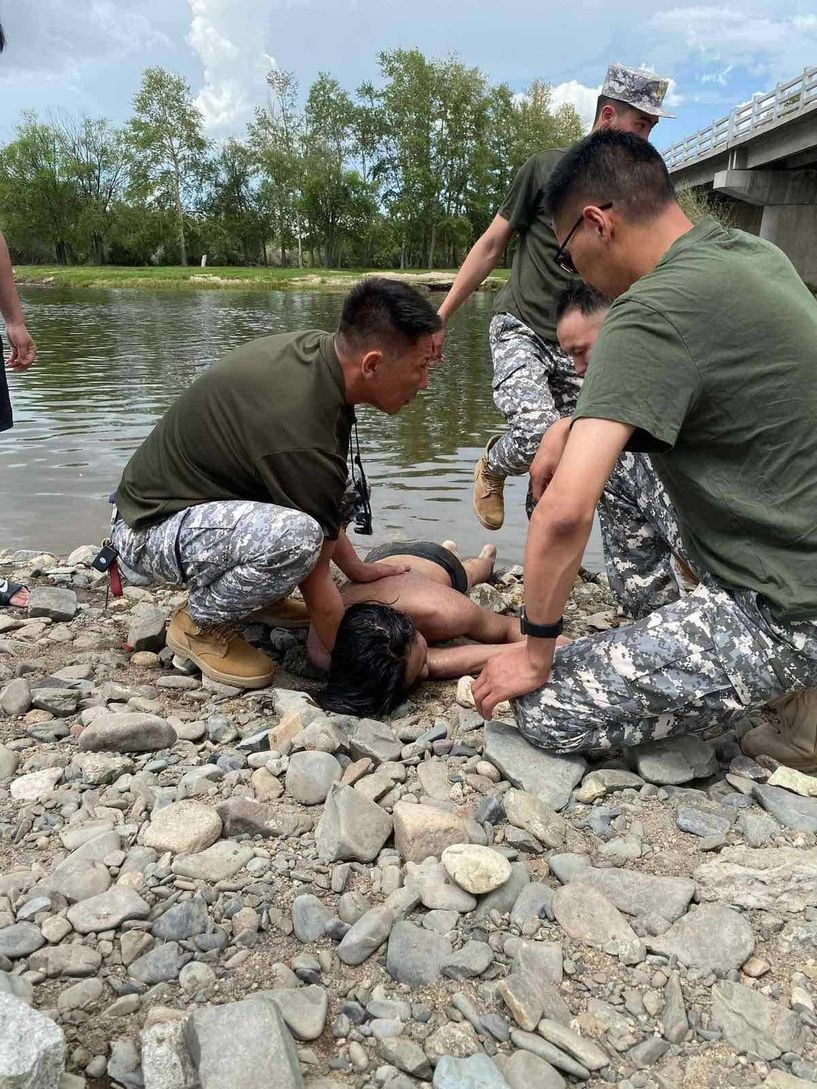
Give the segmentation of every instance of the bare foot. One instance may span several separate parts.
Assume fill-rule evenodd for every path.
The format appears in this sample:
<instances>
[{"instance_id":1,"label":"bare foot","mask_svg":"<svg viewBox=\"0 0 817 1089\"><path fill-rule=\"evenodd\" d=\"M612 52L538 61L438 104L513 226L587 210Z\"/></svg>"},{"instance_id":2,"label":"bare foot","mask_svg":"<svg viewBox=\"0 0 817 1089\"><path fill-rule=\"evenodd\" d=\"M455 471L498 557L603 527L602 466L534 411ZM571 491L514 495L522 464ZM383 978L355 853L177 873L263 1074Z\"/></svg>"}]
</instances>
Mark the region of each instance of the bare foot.
<instances>
[{"instance_id":1,"label":"bare foot","mask_svg":"<svg viewBox=\"0 0 817 1089\"><path fill-rule=\"evenodd\" d=\"M456 541L450 540L446 540L442 542L442 547L446 549L456 555L458 555L458 546Z\"/></svg>"},{"instance_id":2,"label":"bare foot","mask_svg":"<svg viewBox=\"0 0 817 1089\"><path fill-rule=\"evenodd\" d=\"M28 606L30 598L30 592L28 588L22 588L9 599L9 607L21 608L25 608Z\"/></svg>"},{"instance_id":3,"label":"bare foot","mask_svg":"<svg viewBox=\"0 0 817 1089\"><path fill-rule=\"evenodd\" d=\"M569 645L573 642L571 639L563 635L562 635L557 638L556 644L557 648Z\"/></svg>"},{"instance_id":4,"label":"bare foot","mask_svg":"<svg viewBox=\"0 0 817 1089\"><path fill-rule=\"evenodd\" d=\"M488 559L492 561L495 561L497 553L497 547L492 544L485 544L482 548L479 554L479 559Z\"/></svg>"}]
</instances>

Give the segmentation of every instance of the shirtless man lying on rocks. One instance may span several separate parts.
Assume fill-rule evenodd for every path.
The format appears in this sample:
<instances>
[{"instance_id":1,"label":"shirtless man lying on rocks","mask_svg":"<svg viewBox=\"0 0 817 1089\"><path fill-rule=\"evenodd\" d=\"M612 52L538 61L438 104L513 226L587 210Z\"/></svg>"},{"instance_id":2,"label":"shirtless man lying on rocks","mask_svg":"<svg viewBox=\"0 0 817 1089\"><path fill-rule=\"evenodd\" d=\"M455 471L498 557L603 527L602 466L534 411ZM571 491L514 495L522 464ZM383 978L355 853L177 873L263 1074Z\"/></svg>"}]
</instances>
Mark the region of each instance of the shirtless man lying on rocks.
<instances>
[{"instance_id":1,"label":"shirtless man lying on rocks","mask_svg":"<svg viewBox=\"0 0 817 1089\"><path fill-rule=\"evenodd\" d=\"M396 565L407 564L408 571L369 584L347 583L340 592L346 608L331 656L311 628L307 645L311 663L328 671L328 684L319 698L325 709L360 716L377 716L393 711L416 681L424 679L451 679L479 671L490 658L521 638L519 618L500 615L477 605L466 595L473 586L491 579L497 548L486 544L478 557L461 561L454 550L454 543L398 542L372 549L365 562L388 560ZM468 644L446 647L428 646L461 638L473 640Z\"/></svg>"}]
</instances>

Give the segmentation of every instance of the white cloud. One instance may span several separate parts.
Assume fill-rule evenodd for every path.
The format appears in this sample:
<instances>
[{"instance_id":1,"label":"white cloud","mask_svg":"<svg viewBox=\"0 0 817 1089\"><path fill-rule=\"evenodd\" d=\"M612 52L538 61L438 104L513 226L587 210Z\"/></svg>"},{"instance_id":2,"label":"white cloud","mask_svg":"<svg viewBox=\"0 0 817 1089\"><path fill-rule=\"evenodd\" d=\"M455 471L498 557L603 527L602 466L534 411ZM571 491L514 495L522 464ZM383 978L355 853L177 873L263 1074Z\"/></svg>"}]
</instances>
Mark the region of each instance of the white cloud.
<instances>
[{"instance_id":1,"label":"white cloud","mask_svg":"<svg viewBox=\"0 0 817 1089\"><path fill-rule=\"evenodd\" d=\"M75 0L37 0L36 4L17 3L6 7L3 13L3 24L7 39L7 48L3 55L2 78L5 83L22 78L48 80L76 79L82 67L90 63L141 54L155 48L170 47L171 41L158 26L155 17L158 7L153 1L136 5L130 0L86 0L80 4Z\"/></svg>"},{"instance_id":2,"label":"white cloud","mask_svg":"<svg viewBox=\"0 0 817 1089\"><path fill-rule=\"evenodd\" d=\"M563 105L572 105L576 110L585 127L589 129L594 120L597 100L601 86L591 87L574 80L569 80L551 88L551 101L554 108L558 108Z\"/></svg>"},{"instance_id":3,"label":"white cloud","mask_svg":"<svg viewBox=\"0 0 817 1089\"><path fill-rule=\"evenodd\" d=\"M192 17L188 41L201 60L205 80L196 101L208 128L222 134L237 133L251 117L254 107L263 104L266 98L265 75L276 63L265 50L270 12L274 4L271 0L243 0L238 8L234 0L189 0Z\"/></svg>"}]
</instances>

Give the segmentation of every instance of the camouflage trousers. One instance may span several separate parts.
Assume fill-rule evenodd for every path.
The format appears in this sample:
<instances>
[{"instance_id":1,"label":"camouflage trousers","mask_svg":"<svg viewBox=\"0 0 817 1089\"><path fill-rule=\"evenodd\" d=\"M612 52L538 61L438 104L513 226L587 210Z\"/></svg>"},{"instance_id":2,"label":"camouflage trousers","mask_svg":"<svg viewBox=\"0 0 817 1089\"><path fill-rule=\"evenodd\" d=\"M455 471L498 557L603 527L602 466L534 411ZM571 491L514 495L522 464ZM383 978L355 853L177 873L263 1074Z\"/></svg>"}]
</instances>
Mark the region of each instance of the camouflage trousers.
<instances>
[{"instance_id":1,"label":"camouflage trousers","mask_svg":"<svg viewBox=\"0 0 817 1089\"><path fill-rule=\"evenodd\" d=\"M785 624L773 619L762 597L750 591L725 591L707 575L692 593L659 609L634 624L580 639L556 653L548 684L513 702L518 729L531 743L549 751L567 753L596 748L625 747L678 734L705 732L715 727L724 730L766 702L798 689L817 687L817 620Z\"/></svg>"},{"instance_id":2,"label":"camouflage trousers","mask_svg":"<svg viewBox=\"0 0 817 1089\"><path fill-rule=\"evenodd\" d=\"M493 366L493 393L495 405L508 422L509 430L491 445L487 458L490 470L502 476L526 474L537 451L544 432L561 417L573 414L581 383L570 358L556 344L544 340L517 318L509 314L497 314L492 318L489 329L489 342Z\"/></svg>"},{"instance_id":3,"label":"camouflage trousers","mask_svg":"<svg viewBox=\"0 0 817 1089\"><path fill-rule=\"evenodd\" d=\"M192 506L143 531L134 531L121 518L112 525L112 540L127 568L153 580L189 585L188 609L193 619L203 626L238 620L290 593L314 568L324 541L322 530L314 519L300 511L269 504L245 501L221 501Z\"/></svg>"}]
</instances>

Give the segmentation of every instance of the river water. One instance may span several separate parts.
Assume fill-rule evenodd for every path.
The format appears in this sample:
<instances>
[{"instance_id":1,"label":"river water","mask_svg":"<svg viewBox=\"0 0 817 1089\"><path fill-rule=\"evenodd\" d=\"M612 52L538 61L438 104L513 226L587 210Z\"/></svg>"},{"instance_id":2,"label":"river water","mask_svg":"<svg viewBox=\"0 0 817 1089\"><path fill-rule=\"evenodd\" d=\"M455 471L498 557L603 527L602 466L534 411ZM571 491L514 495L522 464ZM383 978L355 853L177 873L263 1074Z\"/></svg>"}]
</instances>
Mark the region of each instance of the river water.
<instances>
[{"instance_id":1,"label":"river water","mask_svg":"<svg viewBox=\"0 0 817 1089\"><path fill-rule=\"evenodd\" d=\"M29 327L39 346L39 361L26 375L9 375L15 417L15 429L0 435L0 547L36 548L63 554L80 544L94 543L105 535L109 512L106 501L131 453L182 389L227 350L254 337L301 328L335 328L342 300L341 294L285 292L97 290L29 287L20 291ZM358 413L364 463L372 486L374 537L350 536L357 547L399 539L456 539L464 556L490 537L504 563L522 562L527 522L523 508L528 477L513 479L506 489L506 523L498 533L489 534L478 524L471 507L472 469L489 435L502 424L492 402L487 334L493 296L483 292L472 297L451 322L446 345L447 364L433 368L430 388L396 418L363 408ZM585 561L593 569L602 565L598 535L595 530Z\"/></svg>"}]
</instances>

